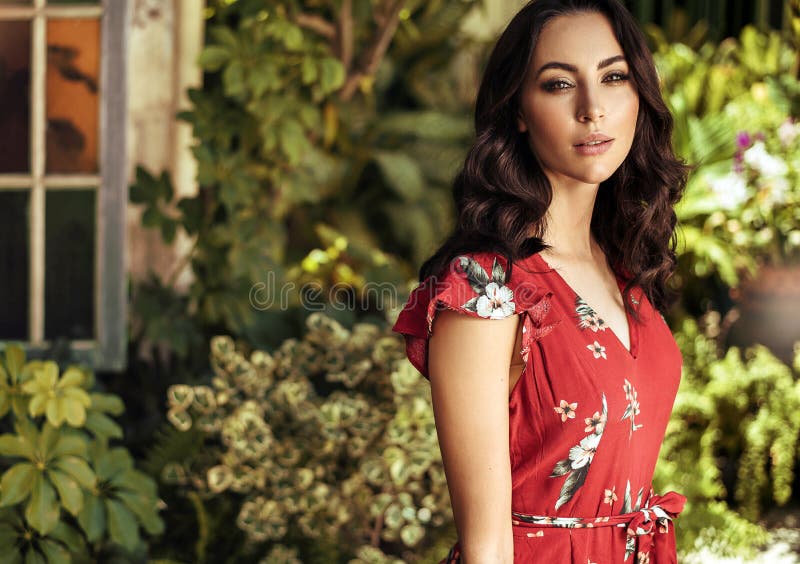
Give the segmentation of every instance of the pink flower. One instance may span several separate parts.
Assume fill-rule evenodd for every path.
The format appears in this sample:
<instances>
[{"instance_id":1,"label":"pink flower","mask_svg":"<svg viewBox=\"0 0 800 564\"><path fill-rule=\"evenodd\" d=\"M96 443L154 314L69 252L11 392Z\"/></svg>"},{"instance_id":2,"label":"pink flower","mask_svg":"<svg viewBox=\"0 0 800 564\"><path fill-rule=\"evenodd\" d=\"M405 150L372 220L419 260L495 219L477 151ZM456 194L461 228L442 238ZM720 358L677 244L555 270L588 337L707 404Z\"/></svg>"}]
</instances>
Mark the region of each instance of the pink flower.
<instances>
[{"instance_id":1,"label":"pink flower","mask_svg":"<svg viewBox=\"0 0 800 564\"><path fill-rule=\"evenodd\" d=\"M593 344L587 346L587 348L593 352L594 358L600 358L607 359L606 352L605 353L606 348L600 344L595 340Z\"/></svg>"},{"instance_id":2,"label":"pink flower","mask_svg":"<svg viewBox=\"0 0 800 564\"><path fill-rule=\"evenodd\" d=\"M605 414L601 415L597 410L591 418L585 418L586 427L584 432L593 432L599 434L603 432L607 417Z\"/></svg>"},{"instance_id":3,"label":"pink flower","mask_svg":"<svg viewBox=\"0 0 800 564\"><path fill-rule=\"evenodd\" d=\"M577 402L573 403L569 403L564 400L560 400L560 406L554 407L555 412L561 415L562 422L564 422L569 418L576 418L575 411L577 407Z\"/></svg>"}]
</instances>

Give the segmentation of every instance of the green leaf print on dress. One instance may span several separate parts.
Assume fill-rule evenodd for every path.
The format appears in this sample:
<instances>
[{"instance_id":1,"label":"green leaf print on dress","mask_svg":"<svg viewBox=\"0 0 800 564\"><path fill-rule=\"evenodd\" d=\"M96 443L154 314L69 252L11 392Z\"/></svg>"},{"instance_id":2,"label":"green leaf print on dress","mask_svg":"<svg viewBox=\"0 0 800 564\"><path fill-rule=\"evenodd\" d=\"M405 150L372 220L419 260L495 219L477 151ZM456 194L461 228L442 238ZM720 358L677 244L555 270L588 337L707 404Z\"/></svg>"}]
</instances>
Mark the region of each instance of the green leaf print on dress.
<instances>
[{"instance_id":1,"label":"green leaf print on dress","mask_svg":"<svg viewBox=\"0 0 800 564\"><path fill-rule=\"evenodd\" d=\"M581 330L588 328L592 329L592 331L597 332L598 330L605 331L608 326L605 322L585 300L579 296L576 296L575 305L575 311L579 317L579 326Z\"/></svg>"},{"instance_id":2,"label":"green leaf print on dress","mask_svg":"<svg viewBox=\"0 0 800 564\"><path fill-rule=\"evenodd\" d=\"M583 439L575 446L570 449L568 457L556 463L550 476L552 478L567 475L567 478L562 486L559 497L555 504L556 511L571 499L575 493L584 483L594 456L606 425L594 425L594 431ZM602 409L597 421L606 421L608 409L605 394L602 394Z\"/></svg>"},{"instance_id":3,"label":"green leaf print on dress","mask_svg":"<svg viewBox=\"0 0 800 564\"><path fill-rule=\"evenodd\" d=\"M491 280L482 266L469 256L459 256L459 265L461 270L465 273L472 288L478 295L463 304L463 308L476 313L482 317L494 319L502 319L514 314L515 308L513 291L506 285L506 274L502 266L495 257L493 261Z\"/></svg>"},{"instance_id":4,"label":"green leaf print on dress","mask_svg":"<svg viewBox=\"0 0 800 564\"><path fill-rule=\"evenodd\" d=\"M638 492L635 506L631 507L631 491L630 480L627 480L621 513L624 514L640 510L644 487L641 487ZM626 540L626 550L624 558L627 561L630 556L635 552L636 542L634 536L628 536Z\"/></svg>"}]
</instances>

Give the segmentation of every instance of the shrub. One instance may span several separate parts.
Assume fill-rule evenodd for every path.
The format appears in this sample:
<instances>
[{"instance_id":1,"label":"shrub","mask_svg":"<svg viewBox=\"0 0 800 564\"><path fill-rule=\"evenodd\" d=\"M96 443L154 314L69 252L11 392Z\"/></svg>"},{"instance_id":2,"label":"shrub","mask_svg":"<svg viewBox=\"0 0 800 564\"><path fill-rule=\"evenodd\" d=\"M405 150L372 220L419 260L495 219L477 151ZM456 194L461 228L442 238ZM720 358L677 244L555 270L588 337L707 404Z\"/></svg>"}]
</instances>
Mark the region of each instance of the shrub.
<instances>
[{"instance_id":1,"label":"shrub","mask_svg":"<svg viewBox=\"0 0 800 564\"><path fill-rule=\"evenodd\" d=\"M93 375L78 366L70 366L60 374L56 362L35 360L25 363L25 352L18 346L8 345L0 369L0 417L6 430L12 427L14 432L0 435L0 462L4 471L0 484L0 554L12 562L56 562L83 561L88 557L109 559L136 554L141 558L145 548L139 529L154 536L161 533L164 525L158 514L158 497L154 480L137 470L126 448L108 445L111 440L123 438L122 430L111 417L123 413L124 405L117 396L93 391Z\"/></svg>"},{"instance_id":2,"label":"shrub","mask_svg":"<svg viewBox=\"0 0 800 564\"><path fill-rule=\"evenodd\" d=\"M303 339L288 339L273 355L257 349L246 354L230 337L218 336L211 343L211 362L215 376L208 386L173 385L168 391L169 419L178 430L199 429L206 439L202 457L166 465L162 477L206 499L227 495L239 500L237 524L251 542L273 550L288 550L288 539L300 553L302 561L309 561L309 546L319 542L335 545L337 554L318 555L319 561L331 562L338 558L360 558L359 562L380 562L376 554L395 555L410 562L417 561L443 536L452 534L452 515L431 407L429 385L406 360L401 338L372 324L361 323L348 330L322 313L310 314Z\"/></svg>"}]
</instances>

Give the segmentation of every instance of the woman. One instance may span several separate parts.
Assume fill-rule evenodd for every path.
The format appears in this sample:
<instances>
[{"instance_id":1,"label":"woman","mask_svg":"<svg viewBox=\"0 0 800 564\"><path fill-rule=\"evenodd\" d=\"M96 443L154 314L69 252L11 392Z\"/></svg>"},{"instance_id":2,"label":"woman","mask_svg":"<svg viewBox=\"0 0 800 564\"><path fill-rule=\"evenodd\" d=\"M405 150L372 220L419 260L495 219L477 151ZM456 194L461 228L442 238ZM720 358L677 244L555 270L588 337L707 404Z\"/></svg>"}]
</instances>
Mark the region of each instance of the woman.
<instances>
[{"instance_id":1,"label":"woman","mask_svg":"<svg viewBox=\"0 0 800 564\"><path fill-rule=\"evenodd\" d=\"M675 299L665 284L676 266L674 206L684 189L688 167L674 157L671 147L672 119L663 101L653 60L636 22L618 0L534 0L513 18L493 49L478 94L475 119L476 139L453 186L458 220L453 234L421 268L420 280L393 329L405 335L409 360L430 380L435 420L459 539L445 561L472 564L507 562L604 564L677 562L672 520L682 509L686 498L678 493L654 494L651 479L679 383L682 357L662 314Z\"/></svg>"}]
</instances>

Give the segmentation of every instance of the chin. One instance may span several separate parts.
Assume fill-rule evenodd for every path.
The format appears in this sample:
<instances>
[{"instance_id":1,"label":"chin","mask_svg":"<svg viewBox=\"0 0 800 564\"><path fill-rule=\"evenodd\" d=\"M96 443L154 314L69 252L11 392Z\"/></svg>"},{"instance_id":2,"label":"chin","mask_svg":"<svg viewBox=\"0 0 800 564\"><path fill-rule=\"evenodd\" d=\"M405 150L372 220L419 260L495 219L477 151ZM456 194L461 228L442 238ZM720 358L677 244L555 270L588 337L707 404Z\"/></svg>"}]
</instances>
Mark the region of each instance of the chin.
<instances>
[{"instance_id":1,"label":"chin","mask_svg":"<svg viewBox=\"0 0 800 564\"><path fill-rule=\"evenodd\" d=\"M618 167L616 168L598 163L596 165L584 168L580 170L571 171L573 174L566 174L581 182L588 184L597 184L604 182L610 178Z\"/></svg>"}]
</instances>

